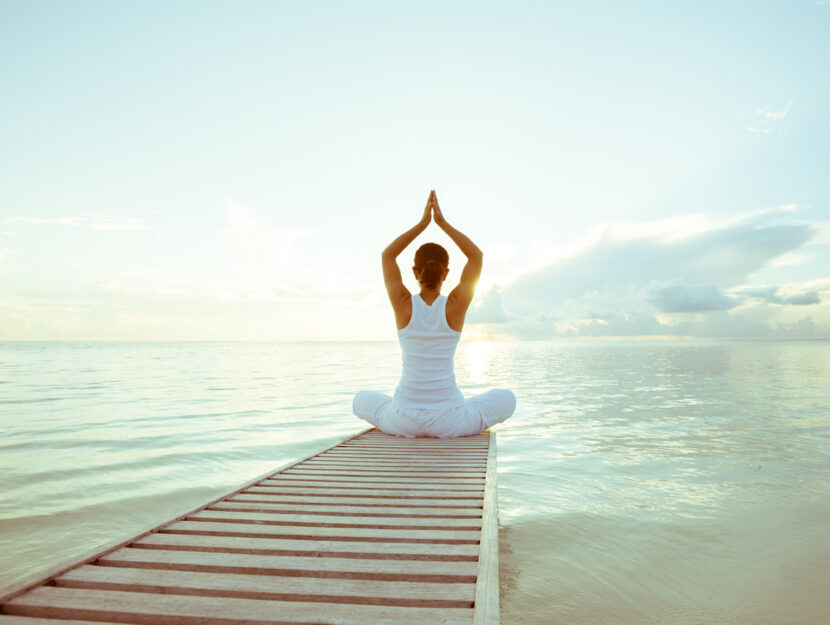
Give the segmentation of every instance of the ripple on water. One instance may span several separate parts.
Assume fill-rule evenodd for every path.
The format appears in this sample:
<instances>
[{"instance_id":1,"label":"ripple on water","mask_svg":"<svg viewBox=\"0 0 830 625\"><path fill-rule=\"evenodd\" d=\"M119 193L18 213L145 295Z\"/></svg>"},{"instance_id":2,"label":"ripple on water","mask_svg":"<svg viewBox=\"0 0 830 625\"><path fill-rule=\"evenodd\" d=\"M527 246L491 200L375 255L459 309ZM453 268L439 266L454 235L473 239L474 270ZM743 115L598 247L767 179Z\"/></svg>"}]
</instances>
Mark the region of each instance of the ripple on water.
<instances>
[{"instance_id":1,"label":"ripple on water","mask_svg":"<svg viewBox=\"0 0 830 625\"><path fill-rule=\"evenodd\" d=\"M830 349L816 343L680 342L460 343L456 375L467 395L494 386L512 388L519 399L516 415L498 427L503 624L532 623L696 625L830 622L830 599L823 588L830 551ZM103 542L122 537L203 502L291 460L311 454L364 427L350 414L353 392L366 387L391 393L401 369L397 344L153 343L4 343L0 371L0 585Z\"/></svg>"}]
</instances>

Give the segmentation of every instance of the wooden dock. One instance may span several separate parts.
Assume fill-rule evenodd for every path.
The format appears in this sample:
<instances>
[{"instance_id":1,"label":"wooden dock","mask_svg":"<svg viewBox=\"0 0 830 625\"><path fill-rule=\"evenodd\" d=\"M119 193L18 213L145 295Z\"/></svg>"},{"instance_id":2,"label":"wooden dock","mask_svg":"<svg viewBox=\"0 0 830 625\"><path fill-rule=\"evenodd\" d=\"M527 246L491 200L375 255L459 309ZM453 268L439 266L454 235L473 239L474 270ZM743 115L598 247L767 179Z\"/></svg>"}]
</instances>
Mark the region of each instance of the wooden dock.
<instances>
[{"instance_id":1,"label":"wooden dock","mask_svg":"<svg viewBox=\"0 0 830 625\"><path fill-rule=\"evenodd\" d=\"M137 535L99 549L0 591L0 625L71 625L113 623L160 625L247 625L321 623L344 625L499 624L497 507L495 434L488 432L460 439L398 438L370 429L316 454L265 475L205 505Z\"/></svg>"}]
</instances>

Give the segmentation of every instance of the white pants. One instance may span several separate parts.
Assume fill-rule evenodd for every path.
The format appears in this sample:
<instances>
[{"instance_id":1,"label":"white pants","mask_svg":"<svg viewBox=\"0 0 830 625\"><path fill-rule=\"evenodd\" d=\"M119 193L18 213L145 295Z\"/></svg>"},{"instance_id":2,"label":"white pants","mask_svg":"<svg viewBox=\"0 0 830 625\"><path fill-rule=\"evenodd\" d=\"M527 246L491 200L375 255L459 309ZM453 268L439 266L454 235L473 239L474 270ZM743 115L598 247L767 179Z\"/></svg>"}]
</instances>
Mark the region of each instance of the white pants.
<instances>
[{"instance_id":1,"label":"white pants","mask_svg":"<svg viewBox=\"0 0 830 625\"><path fill-rule=\"evenodd\" d=\"M494 389L466 399L463 405L449 409L398 409L389 395L374 391L360 391L353 398L353 414L364 420L386 433L410 438L415 437L437 437L446 438L473 435L505 420L513 414L516 406L516 399L512 391L505 389Z\"/></svg>"}]
</instances>

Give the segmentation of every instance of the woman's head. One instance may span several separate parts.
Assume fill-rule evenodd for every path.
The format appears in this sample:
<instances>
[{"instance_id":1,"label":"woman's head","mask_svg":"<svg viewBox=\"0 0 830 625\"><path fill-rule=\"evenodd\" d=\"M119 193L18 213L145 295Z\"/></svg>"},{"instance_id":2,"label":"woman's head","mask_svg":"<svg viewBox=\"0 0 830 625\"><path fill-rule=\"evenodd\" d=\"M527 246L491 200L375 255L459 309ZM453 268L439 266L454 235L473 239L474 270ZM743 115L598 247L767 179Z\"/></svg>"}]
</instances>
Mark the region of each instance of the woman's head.
<instances>
[{"instance_id":1,"label":"woman's head","mask_svg":"<svg viewBox=\"0 0 830 625\"><path fill-rule=\"evenodd\" d=\"M448 272L449 255L445 249L441 245L434 243L425 243L416 250L413 270L421 286L430 289L440 288Z\"/></svg>"}]
</instances>

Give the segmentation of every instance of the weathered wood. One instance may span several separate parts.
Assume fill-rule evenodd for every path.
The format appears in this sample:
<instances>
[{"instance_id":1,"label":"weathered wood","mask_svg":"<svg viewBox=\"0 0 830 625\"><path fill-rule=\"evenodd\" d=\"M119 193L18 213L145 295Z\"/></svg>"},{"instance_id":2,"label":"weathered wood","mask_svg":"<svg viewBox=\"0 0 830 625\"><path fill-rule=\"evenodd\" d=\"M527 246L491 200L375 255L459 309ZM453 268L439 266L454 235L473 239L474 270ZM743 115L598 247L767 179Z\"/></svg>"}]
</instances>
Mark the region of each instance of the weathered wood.
<instances>
[{"instance_id":1,"label":"weathered wood","mask_svg":"<svg viewBox=\"0 0 830 625\"><path fill-rule=\"evenodd\" d=\"M220 521L180 521L168 527L165 531L175 533L250 536L266 535L272 537L296 538L303 537L336 539L395 540L424 540L432 542L449 541L478 542L480 530L410 529L340 528L272 525L265 522L252 522L248 523L227 519Z\"/></svg>"},{"instance_id":2,"label":"weathered wood","mask_svg":"<svg viewBox=\"0 0 830 625\"><path fill-rule=\"evenodd\" d=\"M496 444L495 437L491 438L487 470L488 480L485 488L482 529L481 533L475 601L474 625L499 625L500 617L498 556L498 529Z\"/></svg>"},{"instance_id":3,"label":"weathered wood","mask_svg":"<svg viewBox=\"0 0 830 625\"><path fill-rule=\"evenodd\" d=\"M288 623L327 623L333 625L412 625L413 610L417 610L418 622L450 625L470 625L473 610L469 608L412 608L389 606L350 605L346 610L342 604L310 602L287 602L234 598L224 598L51 587L38 588L5 604L4 609L10 614L102 620L109 619L145 625L284 625Z\"/></svg>"},{"instance_id":4,"label":"weathered wood","mask_svg":"<svg viewBox=\"0 0 830 625\"><path fill-rule=\"evenodd\" d=\"M88 563L103 553L115 550L122 547L136 538L134 537L126 540L116 540L90 550L47 569L26 577L0 590L0 609L5 601L39 585L47 583L56 576L77 566ZM315 454L302 459L289 462L277 469L257 477L240 487L230 491L196 508L176 514L173 518L160 525L149 527L139 533L136 537L143 536L173 523L187 515L202 509L218 501L241 492L265 478L301 463ZM370 432L374 428L369 428L357 433L346 437L329 448Z\"/></svg>"},{"instance_id":5,"label":"weathered wood","mask_svg":"<svg viewBox=\"0 0 830 625\"><path fill-rule=\"evenodd\" d=\"M487 456L487 449L475 450L471 451L456 449L448 450L392 449L382 449L378 447L365 448L361 447L344 447L337 449L329 450L323 454L319 454L318 457L325 456L348 456L365 458L367 450L373 452L373 457L399 457L438 458L479 459Z\"/></svg>"},{"instance_id":6,"label":"weathered wood","mask_svg":"<svg viewBox=\"0 0 830 625\"><path fill-rule=\"evenodd\" d=\"M406 467L378 467L365 465L358 467L351 465L339 464L335 462L316 462L302 465L305 468L314 471L338 471L348 473L352 473L358 471L369 474L378 474L382 475L407 473L413 475L429 476L433 474L439 474L443 475L449 473L456 475L485 475L485 467L463 467L459 468L455 467L446 467L407 469Z\"/></svg>"},{"instance_id":7,"label":"weathered wood","mask_svg":"<svg viewBox=\"0 0 830 625\"><path fill-rule=\"evenodd\" d=\"M326 558L298 556L273 556L249 554L122 548L97 560L96 564L108 567L146 568L279 575L277 576L336 577L356 579L380 579L400 581L474 582L477 574L477 563L433 560L409 561L404 564L397 560L383 559L342 558L338 557ZM423 579L427 577L444 579Z\"/></svg>"},{"instance_id":8,"label":"weathered wood","mask_svg":"<svg viewBox=\"0 0 830 625\"><path fill-rule=\"evenodd\" d=\"M382 453L412 453L432 455L475 454L487 454L487 445L478 445L474 447L448 447L440 445L429 447L422 445L391 445L383 443L352 443L347 445L343 445L338 451L376 451Z\"/></svg>"},{"instance_id":9,"label":"weathered wood","mask_svg":"<svg viewBox=\"0 0 830 625\"><path fill-rule=\"evenodd\" d=\"M487 466L486 462L439 461L411 461L376 459L342 458L326 458L319 456L311 460L306 460L306 466L313 467L324 465L335 465L353 469L357 468L364 469L387 469L437 471L464 469L481 471L483 473Z\"/></svg>"},{"instance_id":10,"label":"weathered wood","mask_svg":"<svg viewBox=\"0 0 830 625\"><path fill-rule=\"evenodd\" d=\"M353 477L388 478L398 479L403 477L422 480L441 480L452 481L472 479L484 479L486 471L477 469L470 471L432 471L428 472L389 470L367 470L360 468L356 469L350 468L334 469L304 467L284 473L288 476L330 476Z\"/></svg>"},{"instance_id":11,"label":"weathered wood","mask_svg":"<svg viewBox=\"0 0 830 625\"><path fill-rule=\"evenodd\" d=\"M258 553L262 555L303 555L321 557L374 557L404 560L416 559L458 561L478 561L479 545L474 542L466 544L437 544L427 543L334 541L323 539L275 539L261 536L253 538L247 537L153 533L131 544L133 548L215 551L233 553Z\"/></svg>"},{"instance_id":12,"label":"weathered wood","mask_svg":"<svg viewBox=\"0 0 830 625\"><path fill-rule=\"evenodd\" d=\"M360 440L381 439L387 442L408 442L412 441L419 442L428 442L460 444L480 442L482 441L486 442L486 434L482 435L481 433L468 436L451 438L433 437L428 437L410 438L391 435L380 431L375 428L366 432L366 435Z\"/></svg>"},{"instance_id":13,"label":"weathered wood","mask_svg":"<svg viewBox=\"0 0 830 625\"><path fill-rule=\"evenodd\" d=\"M424 497L402 497L380 496L371 497L358 495L340 496L309 494L299 494L277 493L268 489L249 489L246 493L255 494L262 498L272 497L282 502L305 503L319 503L351 505L381 505L385 506L430 507L456 506L467 507L481 507L481 498L453 497L436 495L430 498Z\"/></svg>"},{"instance_id":14,"label":"weathered wood","mask_svg":"<svg viewBox=\"0 0 830 625\"><path fill-rule=\"evenodd\" d=\"M313 504L315 505L285 503L279 498L272 497L264 499L255 494L241 494L225 500L222 504L231 503L253 503L264 505L270 510L286 513L324 514L333 514L347 516L355 515L385 517L454 517L481 518L481 510L480 506L475 509L471 508L433 507L418 506L415 510L411 508L380 505L373 507L336 504Z\"/></svg>"},{"instance_id":15,"label":"weathered wood","mask_svg":"<svg viewBox=\"0 0 830 625\"><path fill-rule=\"evenodd\" d=\"M303 473L277 474L261 482L263 483L274 481L303 481L307 483L322 483L335 484L339 482L347 482L355 484L377 483L413 485L418 487L434 489L444 485L470 484L480 486L484 485L484 477L451 478L437 479L426 481L422 478L403 476L399 477L355 476L327 475L309 475Z\"/></svg>"},{"instance_id":16,"label":"weathered wood","mask_svg":"<svg viewBox=\"0 0 830 625\"><path fill-rule=\"evenodd\" d=\"M87 621L58 619L16 616L5 614L0 614L0 625L119 625L109 621Z\"/></svg>"},{"instance_id":17,"label":"weathered wood","mask_svg":"<svg viewBox=\"0 0 830 625\"><path fill-rule=\"evenodd\" d=\"M340 500L349 499L421 499L433 501L437 500L441 501L450 500L462 502L467 501L481 501L481 495L484 491L476 491L471 493L467 491L417 491L395 490L350 490L334 488L322 489L289 488L291 487L280 488L268 486L247 489L245 492L263 495L273 495L279 497L296 497ZM411 503L421 503L416 501Z\"/></svg>"},{"instance_id":18,"label":"weathered wood","mask_svg":"<svg viewBox=\"0 0 830 625\"><path fill-rule=\"evenodd\" d=\"M399 582L288 576L254 575L171 570L108 567L86 565L69 571L55 580L57 587L119 590L123 591L227 597L290 601L318 601L373 605L391 605L429 607L472 607L475 587L473 583L457 583Z\"/></svg>"},{"instance_id":19,"label":"weathered wood","mask_svg":"<svg viewBox=\"0 0 830 625\"><path fill-rule=\"evenodd\" d=\"M495 436L489 432L461 439L404 439L368 430L326 450L261 476L240 488L125 541L114 543L0 592L0 625L79 625L121 623L172 625L237 625L321 623L338 624L470 623L498 624L498 578L495 473Z\"/></svg>"},{"instance_id":20,"label":"weathered wood","mask_svg":"<svg viewBox=\"0 0 830 625\"><path fill-rule=\"evenodd\" d=\"M385 482L380 484L374 483L367 484L356 481L341 481L334 484L327 480L298 480L285 477L278 479L274 477L260 482L256 487L263 488L313 488L318 489L322 488L333 489L362 490L371 492L384 491L405 491L417 492L426 490L435 491L461 491L484 492L484 481L477 484L451 484L428 482Z\"/></svg>"},{"instance_id":21,"label":"weathered wood","mask_svg":"<svg viewBox=\"0 0 830 625\"><path fill-rule=\"evenodd\" d=\"M295 514L289 515L281 514L277 516L267 508L267 504L241 504L237 502L221 502L199 513L195 517L252 518L274 521L285 524L302 525L327 525L332 527L347 526L382 526L386 528L407 528L413 526L432 526L444 528L468 528L473 526L480 531L480 519L456 518L438 517L440 518L406 517L385 518L360 516L339 516Z\"/></svg>"},{"instance_id":22,"label":"weathered wood","mask_svg":"<svg viewBox=\"0 0 830 625\"><path fill-rule=\"evenodd\" d=\"M421 466L430 466L434 465L443 466L471 465L486 467L486 455L464 456L455 455L449 456L444 454L431 456L424 454L392 454L382 455L368 454L361 452L353 453L333 453L316 456L314 460L325 461L340 461L364 463L369 462L367 455L371 456L371 464L399 464Z\"/></svg>"}]
</instances>

